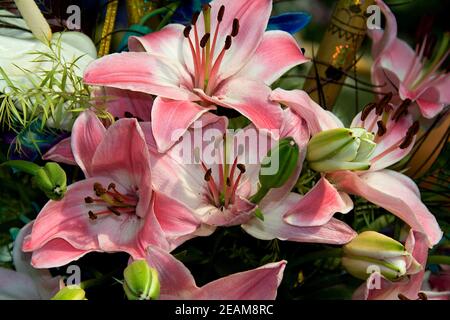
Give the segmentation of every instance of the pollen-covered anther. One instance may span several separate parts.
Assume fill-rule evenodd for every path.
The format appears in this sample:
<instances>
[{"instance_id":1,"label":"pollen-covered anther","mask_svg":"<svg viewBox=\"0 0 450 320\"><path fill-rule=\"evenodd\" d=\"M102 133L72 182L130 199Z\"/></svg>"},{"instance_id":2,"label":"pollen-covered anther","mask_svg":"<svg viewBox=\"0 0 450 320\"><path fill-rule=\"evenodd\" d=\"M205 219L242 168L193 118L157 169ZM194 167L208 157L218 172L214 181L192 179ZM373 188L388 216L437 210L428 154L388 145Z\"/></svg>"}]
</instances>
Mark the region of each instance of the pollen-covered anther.
<instances>
[{"instance_id":1,"label":"pollen-covered anther","mask_svg":"<svg viewBox=\"0 0 450 320\"><path fill-rule=\"evenodd\" d=\"M377 120L378 132L377 130L377 135L381 137L382 136L386 133L387 130L385 125L383 121L379 120L378 122Z\"/></svg>"},{"instance_id":2,"label":"pollen-covered anther","mask_svg":"<svg viewBox=\"0 0 450 320\"><path fill-rule=\"evenodd\" d=\"M222 5L219 10L217 17L217 21L220 22L222 22L225 10L225 6L223 5Z\"/></svg>"},{"instance_id":3,"label":"pollen-covered anther","mask_svg":"<svg viewBox=\"0 0 450 320\"><path fill-rule=\"evenodd\" d=\"M189 25L185 27L183 31L183 33L184 37L189 38L190 33L192 29L192 27L193 26Z\"/></svg>"},{"instance_id":4,"label":"pollen-covered anther","mask_svg":"<svg viewBox=\"0 0 450 320\"><path fill-rule=\"evenodd\" d=\"M225 46L224 49L227 50L231 47L232 43L232 38L229 34L226 38L225 42Z\"/></svg>"},{"instance_id":5,"label":"pollen-covered anther","mask_svg":"<svg viewBox=\"0 0 450 320\"><path fill-rule=\"evenodd\" d=\"M368 104L363 108L362 114L361 112L361 121L365 121L370 113L372 112L372 110L376 108L377 104L373 102L372 102Z\"/></svg>"},{"instance_id":6,"label":"pollen-covered anther","mask_svg":"<svg viewBox=\"0 0 450 320\"><path fill-rule=\"evenodd\" d=\"M238 35L240 26L239 20L236 17L233 21L231 36L234 37L236 37Z\"/></svg>"},{"instance_id":7,"label":"pollen-covered anther","mask_svg":"<svg viewBox=\"0 0 450 320\"><path fill-rule=\"evenodd\" d=\"M92 220L96 220L98 218L96 214L95 214L91 211L89 211L88 214L90 219Z\"/></svg>"},{"instance_id":8,"label":"pollen-covered anther","mask_svg":"<svg viewBox=\"0 0 450 320\"><path fill-rule=\"evenodd\" d=\"M246 172L246 168L244 164L237 164L237 168L239 169L241 173L245 173Z\"/></svg>"},{"instance_id":9,"label":"pollen-covered anther","mask_svg":"<svg viewBox=\"0 0 450 320\"><path fill-rule=\"evenodd\" d=\"M401 119L401 117L407 114L408 114L408 108L411 104L413 102L409 99L405 99L400 105L394 113L392 117L392 119L396 122Z\"/></svg>"},{"instance_id":10,"label":"pollen-covered anther","mask_svg":"<svg viewBox=\"0 0 450 320\"><path fill-rule=\"evenodd\" d=\"M200 46L204 49L207 44L210 38L210 33L206 33L202 38L200 42Z\"/></svg>"},{"instance_id":11,"label":"pollen-covered anther","mask_svg":"<svg viewBox=\"0 0 450 320\"><path fill-rule=\"evenodd\" d=\"M209 182L211 179L212 173L212 169L211 168L207 169L207 170L204 176L204 180Z\"/></svg>"},{"instance_id":12,"label":"pollen-covered anther","mask_svg":"<svg viewBox=\"0 0 450 320\"><path fill-rule=\"evenodd\" d=\"M85 197L84 201L85 201L86 204L90 204L94 203L94 199L91 197Z\"/></svg>"},{"instance_id":13,"label":"pollen-covered anther","mask_svg":"<svg viewBox=\"0 0 450 320\"><path fill-rule=\"evenodd\" d=\"M95 194L100 197L100 196L104 195L107 191L101 184L96 182L93 187Z\"/></svg>"}]
</instances>

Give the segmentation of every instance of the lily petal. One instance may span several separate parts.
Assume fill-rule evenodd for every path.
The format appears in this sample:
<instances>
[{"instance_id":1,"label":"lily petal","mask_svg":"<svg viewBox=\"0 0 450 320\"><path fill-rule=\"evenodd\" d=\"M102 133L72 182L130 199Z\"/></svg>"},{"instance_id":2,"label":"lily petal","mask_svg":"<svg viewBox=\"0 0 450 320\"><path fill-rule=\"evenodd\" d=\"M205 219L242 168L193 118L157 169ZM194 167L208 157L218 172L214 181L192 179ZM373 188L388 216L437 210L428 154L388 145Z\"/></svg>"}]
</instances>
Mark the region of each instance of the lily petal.
<instances>
[{"instance_id":1,"label":"lily petal","mask_svg":"<svg viewBox=\"0 0 450 320\"><path fill-rule=\"evenodd\" d=\"M337 117L330 112L325 110L312 100L307 93L301 90L295 90L289 91L278 88L271 93L270 99L271 99L289 107L290 108L307 122L310 132L312 135L321 131L343 127L343 125Z\"/></svg>"},{"instance_id":2,"label":"lily petal","mask_svg":"<svg viewBox=\"0 0 450 320\"><path fill-rule=\"evenodd\" d=\"M281 128L283 113L278 103L269 100L271 89L261 82L242 78L235 78L222 84L219 90L211 97L207 96L202 90L198 89L193 90L205 100L220 106L236 110L253 122L256 127L261 130L267 130L273 132L273 136L276 140L279 134L275 132Z\"/></svg>"},{"instance_id":3,"label":"lily petal","mask_svg":"<svg viewBox=\"0 0 450 320\"><path fill-rule=\"evenodd\" d=\"M353 203L347 194L338 192L336 189L326 178L322 177L310 191L284 215L284 221L292 226L305 227L322 226L328 222L336 212L347 213L353 209Z\"/></svg>"},{"instance_id":4,"label":"lily petal","mask_svg":"<svg viewBox=\"0 0 450 320\"><path fill-rule=\"evenodd\" d=\"M71 139L71 148L76 162L83 171L86 177L91 176L92 170L91 171L92 159L97 148L105 135L106 129L97 117L94 112L87 110L80 115L75 122L73 127Z\"/></svg>"},{"instance_id":5,"label":"lily petal","mask_svg":"<svg viewBox=\"0 0 450 320\"><path fill-rule=\"evenodd\" d=\"M383 170L375 172L366 172L360 176L353 172L347 171L335 172L328 177L337 185L339 189L352 194L358 195L379 206L384 208L400 218L414 230L426 234L428 246L431 247L439 242L443 234L435 218L421 201L417 187L411 179L400 173L390 170Z\"/></svg>"},{"instance_id":6,"label":"lily petal","mask_svg":"<svg viewBox=\"0 0 450 320\"><path fill-rule=\"evenodd\" d=\"M152 110L152 131L160 152L163 153L173 146L185 133L188 128L198 119L204 114L213 109L214 108L205 108L194 102L186 101L180 101L165 99L158 96L155 100Z\"/></svg>"},{"instance_id":7,"label":"lily petal","mask_svg":"<svg viewBox=\"0 0 450 320\"><path fill-rule=\"evenodd\" d=\"M52 161L72 165L77 165L74 156L72 152L71 143L71 136L62 140L55 145L42 156L42 160Z\"/></svg>"},{"instance_id":8,"label":"lily petal","mask_svg":"<svg viewBox=\"0 0 450 320\"><path fill-rule=\"evenodd\" d=\"M283 221L283 216L295 205L303 198L298 194L292 193L284 199L282 203L275 204L261 208L264 218L264 222L257 218L254 218L249 222L241 226L245 231L256 238L264 240L271 240L276 238L282 240L286 240L300 242L318 243L339 244L345 244L352 240L358 234L342 221L333 218L327 223L321 226L305 227L299 227L288 224Z\"/></svg>"},{"instance_id":9,"label":"lily petal","mask_svg":"<svg viewBox=\"0 0 450 320\"><path fill-rule=\"evenodd\" d=\"M86 84L119 88L151 94L173 99L184 100L196 100L196 96L186 88L190 85L189 76L177 62L166 58L148 53L136 52L125 52L127 53L112 54L99 59L91 63L86 70L84 76L84 81Z\"/></svg>"},{"instance_id":10,"label":"lily petal","mask_svg":"<svg viewBox=\"0 0 450 320\"><path fill-rule=\"evenodd\" d=\"M261 43L251 59L234 77L244 77L265 82L265 84L270 85L282 76L286 72L295 66L309 61L303 54L294 38L289 33L281 31L267 31L264 35Z\"/></svg>"},{"instance_id":11,"label":"lily petal","mask_svg":"<svg viewBox=\"0 0 450 320\"><path fill-rule=\"evenodd\" d=\"M106 103L107 111L113 116L119 118L128 118L127 112L140 121L151 121L151 110L153 103L153 97L150 95L144 93L125 90L114 88L105 88L104 93L107 99Z\"/></svg>"}]
</instances>

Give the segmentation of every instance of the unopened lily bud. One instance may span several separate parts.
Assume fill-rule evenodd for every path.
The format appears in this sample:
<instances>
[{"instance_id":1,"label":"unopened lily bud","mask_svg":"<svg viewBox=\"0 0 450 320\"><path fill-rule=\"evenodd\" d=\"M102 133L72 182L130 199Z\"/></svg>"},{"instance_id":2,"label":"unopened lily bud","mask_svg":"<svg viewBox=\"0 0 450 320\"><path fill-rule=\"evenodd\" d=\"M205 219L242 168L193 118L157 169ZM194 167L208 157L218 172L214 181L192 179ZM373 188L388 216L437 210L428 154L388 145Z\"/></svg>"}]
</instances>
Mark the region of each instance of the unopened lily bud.
<instances>
[{"instance_id":1,"label":"unopened lily bud","mask_svg":"<svg viewBox=\"0 0 450 320\"><path fill-rule=\"evenodd\" d=\"M308 145L306 158L311 168L316 171L321 172L329 172L343 170L366 170L370 168L369 160L376 146L374 139L374 135L361 128L338 128L320 132L312 137Z\"/></svg>"},{"instance_id":2,"label":"unopened lily bud","mask_svg":"<svg viewBox=\"0 0 450 320\"><path fill-rule=\"evenodd\" d=\"M123 285L124 289L126 295L129 300L154 300L159 298L160 290L160 284L157 271L153 268L150 268L148 264L145 260L137 260L130 264L124 271L124 281Z\"/></svg>"},{"instance_id":3,"label":"unopened lily bud","mask_svg":"<svg viewBox=\"0 0 450 320\"><path fill-rule=\"evenodd\" d=\"M350 274L357 278L365 280L369 277L372 272L378 272L387 279L393 281L398 280L407 275L416 273L421 270L421 266L412 256L401 243L391 238L379 233L372 231L367 231L360 234L349 243L343 247L343 252L342 265Z\"/></svg>"},{"instance_id":4,"label":"unopened lily bud","mask_svg":"<svg viewBox=\"0 0 450 320\"><path fill-rule=\"evenodd\" d=\"M258 192L252 197L251 201L254 203L259 203L269 190L275 188L279 188L283 186L293 174L298 164L299 156L299 148L293 138L285 138L280 140L276 146L270 150L261 164L261 168L259 176L260 188Z\"/></svg>"},{"instance_id":5,"label":"unopened lily bud","mask_svg":"<svg viewBox=\"0 0 450 320\"><path fill-rule=\"evenodd\" d=\"M76 285L70 285L72 286L67 286L63 288L50 299L53 300L87 300L85 296L86 294L84 290L80 287Z\"/></svg>"},{"instance_id":6,"label":"unopened lily bud","mask_svg":"<svg viewBox=\"0 0 450 320\"><path fill-rule=\"evenodd\" d=\"M58 164L53 162L49 162L43 167L36 171L34 176L34 180L37 186L45 193L47 197L53 200L58 200L62 199L64 195L67 190L67 180L65 172Z\"/></svg>"}]
</instances>

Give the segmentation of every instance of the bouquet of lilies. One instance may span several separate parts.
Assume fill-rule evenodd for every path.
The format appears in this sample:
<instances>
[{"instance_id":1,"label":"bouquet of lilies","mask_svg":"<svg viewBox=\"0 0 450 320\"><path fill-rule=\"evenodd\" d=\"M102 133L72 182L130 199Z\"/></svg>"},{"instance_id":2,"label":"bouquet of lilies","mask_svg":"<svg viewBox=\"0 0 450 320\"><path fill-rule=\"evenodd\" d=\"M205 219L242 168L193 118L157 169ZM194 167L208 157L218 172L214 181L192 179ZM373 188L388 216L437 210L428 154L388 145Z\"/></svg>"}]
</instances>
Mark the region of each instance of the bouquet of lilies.
<instances>
[{"instance_id":1,"label":"bouquet of lilies","mask_svg":"<svg viewBox=\"0 0 450 320\"><path fill-rule=\"evenodd\" d=\"M0 67L1 175L0 228L0 299L94 300L104 296L134 300L175 299L210 299L253 300L322 298L332 289L336 299L446 299L450 297L448 184L449 176L446 154L448 127L437 160L429 171L433 179L421 180L409 173L410 162L431 130L444 121L448 126L447 107L450 103L450 75L443 69L449 54L449 34L445 34L437 41L427 37L414 49L397 37L397 21L389 6L380 0L374 1L385 18L385 28L368 31L371 48L371 87L375 90L368 104L347 107L346 112L355 118L350 122L320 105L296 81L284 82L292 71L316 65L315 59L294 34L308 23L309 14L291 13L270 17L274 5L271 0L212 0L196 10L186 10L179 2L161 1L161 25L138 35L128 34L128 49L99 57L91 39L79 31L52 33L33 5L15 1L23 19L4 9L0 18ZM163 7L164 2L178 10L178 19Z\"/></svg>"}]
</instances>

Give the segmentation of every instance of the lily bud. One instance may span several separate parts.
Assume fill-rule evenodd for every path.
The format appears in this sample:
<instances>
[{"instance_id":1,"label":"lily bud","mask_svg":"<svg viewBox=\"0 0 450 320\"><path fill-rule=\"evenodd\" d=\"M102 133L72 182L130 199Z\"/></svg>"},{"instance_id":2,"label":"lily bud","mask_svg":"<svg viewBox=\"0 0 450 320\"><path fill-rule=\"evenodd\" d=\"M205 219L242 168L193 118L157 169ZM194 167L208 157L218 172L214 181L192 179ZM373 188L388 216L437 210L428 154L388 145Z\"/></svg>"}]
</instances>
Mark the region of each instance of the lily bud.
<instances>
[{"instance_id":1,"label":"lily bud","mask_svg":"<svg viewBox=\"0 0 450 320\"><path fill-rule=\"evenodd\" d=\"M376 146L373 134L368 132L363 128L338 128L320 132L312 137L308 145L306 158L311 168L316 171L321 172L329 172L343 170L366 170L370 168L369 160Z\"/></svg>"},{"instance_id":2,"label":"lily bud","mask_svg":"<svg viewBox=\"0 0 450 320\"><path fill-rule=\"evenodd\" d=\"M154 269L149 267L148 263L144 260L137 260L128 266L124 271L124 282L123 286L126 295L129 300L155 300L159 298L160 290L160 284L157 271Z\"/></svg>"},{"instance_id":3,"label":"lily bud","mask_svg":"<svg viewBox=\"0 0 450 320\"><path fill-rule=\"evenodd\" d=\"M291 138L285 138L280 140L276 146L270 150L261 164L261 168L259 176L260 187L259 191L250 199L254 203L259 203L271 188L279 188L283 186L293 174L298 164L299 154L299 148L295 141Z\"/></svg>"},{"instance_id":4,"label":"lily bud","mask_svg":"<svg viewBox=\"0 0 450 320\"><path fill-rule=\"evenodd\" d=\"M87 300L85 296L85 291L80 287L76 285L70 285L72 286L67 286L63 288L50 299L52 300Z\"/></svg>"},{"instance_id":5,"label":"lily bud","mask_svg":"<svg viewBox=\"0 0 450 320\"><path fill-rule=\"evenodd\" d=\"M34 176L34 180L38 187L45 193L47 197L53 200L58 200L62 199L64 195L67 190L67 181L65 172L58 164L53 162L49 162L43 167L36 171Z\"/></svg>"},{"instance_id":6,"label":"lily bud","mask_svg":"<svg viewBox=\"0 0 450 320\"><path fill-rule=\"evenodd\" d=\"M412 256L401 243L391 238L379 233L372 231L367 231L360 234L349 243L343 247L343 252L342 265L350 274L357 278L365 280L369 277L372 272L378 272L387 279L393 281L399 280L404 276L417 273L421 270L421 266Z\"/></svg>"}]
</instances>

